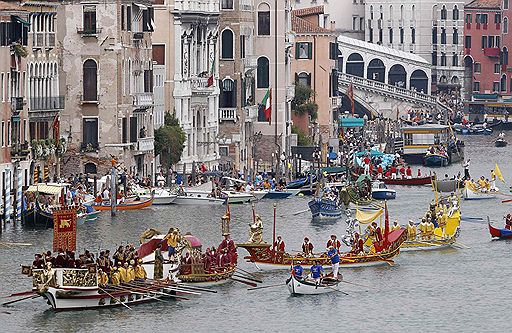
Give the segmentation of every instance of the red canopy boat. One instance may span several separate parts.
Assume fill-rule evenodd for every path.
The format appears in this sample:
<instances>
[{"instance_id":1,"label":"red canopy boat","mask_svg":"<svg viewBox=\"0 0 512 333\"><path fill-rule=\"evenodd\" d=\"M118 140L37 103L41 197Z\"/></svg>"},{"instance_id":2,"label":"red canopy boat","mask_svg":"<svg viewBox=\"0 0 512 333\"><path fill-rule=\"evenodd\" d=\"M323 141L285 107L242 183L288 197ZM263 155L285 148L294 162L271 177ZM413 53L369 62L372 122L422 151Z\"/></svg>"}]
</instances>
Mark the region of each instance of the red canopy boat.
<instances>
[{"instance_id":1,"label":"red canopy boat","mask_svg":"<svg viewBox=\"0 0 512 333\"><path fill-rule=\"evenodd\" d=\"M505 239L512 239L512 230L505 229L501 229L493 227L489 222L488 225L491 236L494 238Z\"/></svg>"},{"instance_id":2,"label":"red canopy boat","mask_svg":"<svg viewBox=\"0 0 512 333\"><path fill-rule=\"evenodd\" d=\"M396 178L398 179L384 178L378 179L378 180L383 182L387 185L392 185L413 186L419 186L424 185L431 184L432 178L432 176L426 176L428 177L414 178Z\"/></svg>"}]
</instances>

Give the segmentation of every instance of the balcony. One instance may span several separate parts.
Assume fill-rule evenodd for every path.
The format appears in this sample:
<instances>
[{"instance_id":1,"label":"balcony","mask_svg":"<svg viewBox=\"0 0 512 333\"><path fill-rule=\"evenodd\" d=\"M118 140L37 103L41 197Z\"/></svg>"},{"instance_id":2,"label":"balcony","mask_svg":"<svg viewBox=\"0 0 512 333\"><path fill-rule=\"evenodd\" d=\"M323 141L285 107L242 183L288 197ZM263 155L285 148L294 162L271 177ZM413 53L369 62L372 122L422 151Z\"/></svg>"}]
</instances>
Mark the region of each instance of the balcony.
<instances>
[{"instance_id":1,"label":"balcony","mask_svg":"<svg viewBox=\"0 0 512 333\"><path fill-rule=\"evenodd\" d=\"M80 150L83 154L84 153L98 152L99 147L99 143L97 142L91 142L85 143L87 142L82 142L80 146Z\"/></svg>"},{"instance_id":2,"label":"balcony","mask_svg":"<svg viewBox=\"0 0 512 333\"><path fill-rule=\"evenodd\" d=\"M24 103L23 102L23 97L11 97L11 110L14 111L18 111L18 112L23 110Z\"/></svg>"},{"instance_id":3,"label":"balcony","mask_svg":"<svg viewBox=\"0 0 512 333\"><path fill-rule=\"evenodd\" d=\"M147 137L143 138L139 138L136 143L136 150L140 152L150 152L154 150L154 137Z\"/></svg>"},{"instance_id":4,"label":"balcony","mask_svg":"<svg viewBox=\"0 0 512 333\"><path fill-rule=\"evenodd\" d=\"M219 108L219 122L226 121L231 121L236 122L237 120L237 108Z\"/></svg>"},{"instance_id":5,"label":"balcony","mask_svg":"<svg viewBox=\"0 0 512 333\"><path fill-rule=\"evenodd\" d=\"M212 14L218 14L220 11L219 0L175 0L174 7L176 11L202 12Z\"/></svg>"},{"instance_id":6,"label":"balcony","mask_svg":"<svg viewBox=\"0 0 512 333\"><path fill-rule=\"evenodd\" d=\"M245 57L247 58L242 59L244 68L247 70L250 69L256 69L257 67L257 57L252 55L248 56Z\"/></svg>"},{"instance_id":7,"label":"balcony","mask_svg":"<svg viewBox=\"0 0 512 333\"><path fill-rule=\"evenodd\" d=\"M500 49L495 47L491 48L484 48L484 55L491 58L499 58L500 56Z\"/></svg>"},{"instance_id":8,"label":"balcony","mask_svg":"<svg viewBox=\"0 0 512 333\"><path fill-rule=\"evenodd\" d=\"M34 48L51 48L55 47L56 43L56 36L55 32L34 32L32 35L33 39L32 44Z\"/></svg>"},{"instance_id":9,"label":"balcony","mask_svg":"<svg viewBox=\"0 0 512 333\"><path fill-rule=\"evenodd\" d=\"M191 89L192 93L199 94L207 95L211 93L213 90L214 86L208 86L208 78L190 78Z\"/></svg>"},{"instance_id":10,"label":"balcony","mask_svg":"<svg viewBox=\"0 0 512 333\"><path fill-rule=\"evenodd\" d=\"M257 120L258 114L258 106L256 105L251 105L253 106L248 106L244 107L245 115L245 122L253 122Z\"/></svg>"},{"instance_id":11,"label":"balcony","mask_svg":"<svg viewBox=\"0 0 512 333\"><path fill-rule=\"evenodd\" d=\"M141 107L145 108L150 107L154 105L154 97L152 92L147 92L143 93L136 93L132 95L133 99L133 106L138 108Z\"/></svg>"},{"instance_id":12,"label":"balcony","mask_svg":"<svg viewBox=\"0 0 512 333\"><path fill-rule=\"evenodd\" d=\"M12 144L10 153L12 158L15 158L22 159L26 157L30 154L31 150L28 142L24 142L26 143L14 143Z\"/></svg>"},{"instance_id":13,"label":"balcony","mask_svg":"<svg viewBox=\"0 0 512 333\"><path fill-rule=\"evenodd\" d=\"M96 37L101 33L102 29L103 28L97 27L77 27L77 33L81 35L83 37Z\"/></svg>"},{"instance_id":14,"label":"balcony","mask_svg":"<svg viewBox=\"0 0 512 333\"><path fill-rule=\"evenodd\" d=\"M47 97L31 98L29 106L30 106L30 111L48 111L59 110L64 109L65 101L65 96L57 96L55 97Z\"/></svg>"}]
</instances>

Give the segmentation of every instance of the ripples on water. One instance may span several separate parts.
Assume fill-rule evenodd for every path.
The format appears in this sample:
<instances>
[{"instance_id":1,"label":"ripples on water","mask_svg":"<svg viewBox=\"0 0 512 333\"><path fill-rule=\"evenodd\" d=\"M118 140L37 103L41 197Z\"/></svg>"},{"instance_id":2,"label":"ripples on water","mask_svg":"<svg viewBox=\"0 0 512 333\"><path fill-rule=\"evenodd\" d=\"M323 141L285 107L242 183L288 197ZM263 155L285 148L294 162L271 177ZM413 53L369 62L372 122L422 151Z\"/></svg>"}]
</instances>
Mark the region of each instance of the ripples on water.
<instances>
[{"instance_id":1,"label":"ripples on water","mask_svg":"<svg viewBox=\"0 0 512 333\"><path fill-rule=\"evenodd\" d=\"M507 241L494 242L490 240L486 224L463 222L460 242L472 248L462 250L448 249L439 251L404 253L397 258L395 267L384 266L341 270L346 280L360 283L372 288L363 288L341 283L341 289L349 294L334 293L309 297L291 297L284 284L288 272L281 271L261 273L265 284L283 283L283 287L246 291L247 286L234 282L217 287L219 294L204 294L200 297L186 301L157 302L133 307L133 312L123 308L55 313L40 299L24 301L7 308L0 308L1 332L33 331L38 332L102 332L163 330L167 331L226 332L310 330L408 332L460 331L475 332L508 331L509 299L507 292L512 274L511 251L512 243ZM177 226L184 232L189 231L201 238L205 247L221 243L220 220L226 207L199 207L170 206L151 208L137 212L119 212L115 219L103 212L98 220L78 227L78 248L80 252L87 247L91 251L108 248L112 251L119 245L128 242L137 243L139 234L148 227L155 227L165 232L170 226ZM26 231L8 224L0 236L0 241L27 242L35 245L31 247L0 248L0 295L27 290L31 284L31 280L20 274L20 264L30 264L34 253L52 247L52 230ZM298 197L278 202L277 233L282 235L288 251L299 249L304 236L308 235L318 251L324 247L330 234L335 233L340 236L345 232L346 224L342 221L325 224L311 221L309 213L294 216L293 213L307 209L307 198ZM495 148L493 144L494 137L473 137L466 140L466 155L471 158L471 173L474 179L484 174L487 178L497 161L506 180L512 180L510 165L510 148ZM398 219L402 225L409 219L417 219L423 214L433 196L429 188L397 188L397 200L389 202L390 220ZM488 215L499 225L503 225L502 217L510 210L510 206L495 200L463 202L462 211L464 216L481 217ZM233 205L232 210L232 236L237 241L246 241L248 237L248 225L252 218L250 205ZM265 239L270 242L272 235L272 201L256 202L256 210L263 218ZM455 174L462 169L459 164L435 171L439 174ZM254 272L254 266L241 261L240 267ZM241 249L240 258L247 254Z\"/></svg>"}]
</instances>

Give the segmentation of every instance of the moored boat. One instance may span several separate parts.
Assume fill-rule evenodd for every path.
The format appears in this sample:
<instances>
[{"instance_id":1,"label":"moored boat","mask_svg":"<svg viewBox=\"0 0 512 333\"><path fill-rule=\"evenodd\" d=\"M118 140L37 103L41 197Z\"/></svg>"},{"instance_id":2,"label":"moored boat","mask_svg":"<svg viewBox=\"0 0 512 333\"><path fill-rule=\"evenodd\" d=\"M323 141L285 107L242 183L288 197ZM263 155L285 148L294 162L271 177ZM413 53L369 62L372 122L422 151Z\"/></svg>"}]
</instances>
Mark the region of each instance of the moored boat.
<instances>
[{"instance_id":1,"label":"moored boat","mask_svg":"<svg viewBox=\"0 0 512 333\"><path fill-rule=\"evenodd\" d=\"M314 295L323 294L335 291L337 291L336 287L341 281L334 279L328 277L321 279L319 284L316 284L315 281L312 281L306 278L300 279L291 274L291 276L286 280L286 284L291 295Z\"/></svg>"},{"instance_id":2,"label":"moored boat","mask_svg":"<svg viewBox=\"0 0 512 333\"><path fill-rule=\"evenodd\" d=\"M484 192L477 189L471 189L467 186L465 186L462 192L463 194L463 198L466 200L479 200L492 199L496 198L497 189L492 191L488 191Z\"/></svg>"},{"instance_id":3,"label":"moored boat","mask_svg":"<svg viewBox=\"0 0 512 333\"><path fill-rule=\"evenodd\" d=\"M256 197L250 193L243 192L229 191L222 191L222 197L226 197L227 203L231 204L244 203L252 202L252 201L256 200Z\"/></svg>"},{"instance_id":4,"label":"moored boat","mask_svg":"<svg viewBox=\"0 0 512 333\"><path fill-rule=\"evenodd\" d=\"M449 163L448 156L443 154L435 154L437 153L431 154L427 153L424 158L424 164L425 166L434 167L443 167L448 165Z\"/></svg>"},{"instance_id":5,"label":"moored boat","mask_svg":"<svg viewBox=\"0 0 512 333\"><path fill-rule=\"evenodd\" d=\"M503 147L507 146L508 142L506 141L502 138L498 138L495 142L495 147Z\"/></svg>"},{"instance_id":6,"label":"moored boat","mask_svg":"<svg viewBox=\"0 0 512 333\"><path fill-rule=\"evenodd\" d=\"M140 199L142 200L146 200L151 199L151 198L153 194L153 205L167 205L172 203L176 199L177 195L173 194L166 190L161 188L156 188L152 190L152 194L146 194L140 195Z\"/></svg>"},{"instance_id":7,"label":"moored boat","mask_svg":"<svg viewBox=\"0 0 512 333\"><path fill-rule=\"evenodd\" d=\"M79 224L83 224L83 223L92 221L96 220L100 212L88 205L84 205L83 210L84 211L77 211L77 223Z\"/></svg>"},{"instance_id":8,"label":"moored boat","mask_svg":"<svg viewBox=\"0 0 512 333\"><path fill-rule=\"evenodd\" d=\"M377 200L391 200L396 198L396 191L391 189L388 189L384 183L380 182L376 181L378 182L374 182L372 189L372 198L373 198Z\"/></svg>"},{"instance_id":9,"label":"moored boat","mask_svg":"<svg viewBox=\"0 0 512 333\"><path fill-rule=\"evenodd\" d=\"M117 210L137 210L146 208L151 206L153 201L153 199L151 198L146 200L142 201L135 200L117 204L116 207ZM111 208L110 202L106 202L102 203L95 203L92 207L97 210L100 211L107 211L111 210L112 206Z\"/></svg>"},{"instance_id":10,"label":"moored boat","mask_svg":"<svg viewBox=\"0 0 512 333\"><path fill-rule=\"evenodd\" d=\"M288 197L293 195L293 192L283 191L268 191L263 197L263 199L283 199L288 198Z\"/></svg>"},{"instance_id":11,"label":"moored boat","mask_svg":"<svg viewBox=\"0 0 512 333\"><path fill-rule=\"evenodd\" d=\"M488 226L491 237L499 239L512 239L512 230L493 227L490 222L488 222Z\"/></svg>"},{"instance_id":12,"label":"moored boat","mask_svg":"<svg viewBox=\"0 0 512 333\"><path fill-rule=\"evenodd\" d=\"M327 218L334 219L339 218L342 214L342 205L339 203L337 198L315 198L307 203L311 212L313 218Z\"/></svg>"},{"instance_id":13,"label":"moored boat","mask_svg":"<svg viewBox=\"0 0 512 333\"><path fill-rule=\"evenodd\" d=\"M178 190L177 196L173 202L174 204L183 205L220 205L226 202L226 198L220 198L211 196L211 192L203 191L190 190L186 190L182 192Z\"/></svg>"}]
</instances>

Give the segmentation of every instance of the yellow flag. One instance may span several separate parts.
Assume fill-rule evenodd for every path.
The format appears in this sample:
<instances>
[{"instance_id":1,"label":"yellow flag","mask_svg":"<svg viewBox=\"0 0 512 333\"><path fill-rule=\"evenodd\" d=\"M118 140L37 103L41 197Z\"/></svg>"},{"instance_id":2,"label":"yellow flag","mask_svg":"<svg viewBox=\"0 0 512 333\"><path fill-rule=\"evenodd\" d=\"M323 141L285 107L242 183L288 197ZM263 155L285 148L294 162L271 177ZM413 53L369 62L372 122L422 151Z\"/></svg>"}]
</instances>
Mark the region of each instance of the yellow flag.
<instances>
[{"instance_id":1,"label":"yellow flag","mask_svg":"<svg viewBox=\"0 0 512 333\"><path fill-rule=\"evenodd\" d=\"M495 169L495 173L499 180L501 180L504 184L505 182L505 181L497 163L496 162Z\"/></svg>"}]
</instances>

